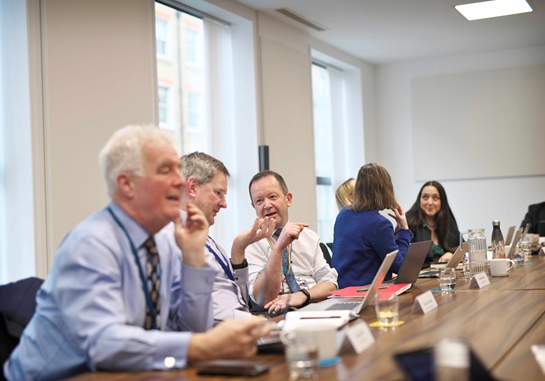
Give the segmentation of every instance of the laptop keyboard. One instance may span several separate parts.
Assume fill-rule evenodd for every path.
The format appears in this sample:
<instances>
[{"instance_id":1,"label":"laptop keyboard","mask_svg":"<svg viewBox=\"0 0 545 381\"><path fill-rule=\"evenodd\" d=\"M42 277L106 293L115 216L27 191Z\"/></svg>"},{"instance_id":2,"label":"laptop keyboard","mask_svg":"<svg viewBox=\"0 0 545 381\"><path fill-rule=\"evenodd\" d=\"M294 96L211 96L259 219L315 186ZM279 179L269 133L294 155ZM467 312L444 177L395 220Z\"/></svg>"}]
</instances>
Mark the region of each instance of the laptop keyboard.
<instances>
[{"instance_id":1,"label":"laptop keyboard","mask_svg":"<svg viewBox=\"0 0 545 381\"><path fill-rule=\"evenodd\" d=\"M341 302L332 305L325 309L328 310L351 310L353 309L361 304L360 302Z\"/></svg>"}]
</instances>

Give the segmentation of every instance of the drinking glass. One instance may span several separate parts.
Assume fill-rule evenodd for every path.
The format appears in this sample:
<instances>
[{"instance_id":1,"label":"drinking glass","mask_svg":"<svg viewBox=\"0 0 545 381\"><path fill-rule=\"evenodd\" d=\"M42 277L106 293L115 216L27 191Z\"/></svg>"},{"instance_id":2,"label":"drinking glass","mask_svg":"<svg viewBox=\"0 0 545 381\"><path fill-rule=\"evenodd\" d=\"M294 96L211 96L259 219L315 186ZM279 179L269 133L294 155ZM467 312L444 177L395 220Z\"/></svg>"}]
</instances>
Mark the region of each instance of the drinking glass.
<instances>
[{"instance_id":1,"label":"drinking glass","mask_svg":"<svg viewBox=\"0 0 545 381\"><path fill-rule=\"evenodd\" d=\"M455 288L456 284L456 276L455 269L451 268L443 268L439 270L439 279L440 287L442 292L453 292Z\"/></svg>"},{"instance_id":2,"label":"drinking glass","mask_svg":"<svg viewBox=\"0 0 545 381\"><path fill-rule=\"evenodd\" d=\"M285 357L287 362L289 375L289 380L308 379L313 379L317 376L318 363L318 343L311 335L298 332L292 331L290 332L281 332L281 339L284 344L285 352Z\"/></svg>"},{"instance_id":3,"label":"drinking glass","mask_svg":"<svg viewBox=\"0 0 545 381\"><path fill-rule=\"evenodd\" d=\"M398 296L394 293L381 293L375 295L375 309L377 317L378 322L381 327L393 327L397 325L399 318L399 303Z\"/></svg>"},{"instance_id":4,"label":"drinking glass","mask_svg":"<svg viewBox=\"0 0 545 381\"><path fill-rule=\"evenodd\" d=\"M467 253L464 257L463 264L463 273L464 279L468 280L469 278L470 280L471 276L469 264L469 259Z\"/></svg>"},{"instance_id":5,"label":"drinking glass","mask_svg":"<svg viewBox=\"0 0 545 381\"><path fill-rule=\"evenodd\" d=\"M521 247L523 255L523 262L527 262L528 261L528 257L531 257L532 250L530 242L526 240L522 240L524 241L521 241Z\"/></svg>"}]
</instances>

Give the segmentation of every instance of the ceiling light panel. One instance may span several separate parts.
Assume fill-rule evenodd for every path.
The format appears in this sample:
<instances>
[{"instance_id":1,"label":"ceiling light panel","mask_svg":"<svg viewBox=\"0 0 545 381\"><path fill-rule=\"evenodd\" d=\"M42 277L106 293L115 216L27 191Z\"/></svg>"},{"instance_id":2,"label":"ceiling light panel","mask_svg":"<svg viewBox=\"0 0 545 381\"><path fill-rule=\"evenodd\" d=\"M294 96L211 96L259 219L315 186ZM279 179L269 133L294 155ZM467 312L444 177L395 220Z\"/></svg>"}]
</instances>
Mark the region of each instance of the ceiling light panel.
<instances>
[{"instance_id":1,"label":"ceiling light panel","mask_svg":"<svg viewBox=\"0 0 545 381\"><path fill-rule=\"evenodd\" d=\"M471 21L474 20L489 18L504 16L522 13L532 12L532 9L526 0L491 0L493 1L488 1L454 6L465 18Z\"/></svg>"}]
</instances>

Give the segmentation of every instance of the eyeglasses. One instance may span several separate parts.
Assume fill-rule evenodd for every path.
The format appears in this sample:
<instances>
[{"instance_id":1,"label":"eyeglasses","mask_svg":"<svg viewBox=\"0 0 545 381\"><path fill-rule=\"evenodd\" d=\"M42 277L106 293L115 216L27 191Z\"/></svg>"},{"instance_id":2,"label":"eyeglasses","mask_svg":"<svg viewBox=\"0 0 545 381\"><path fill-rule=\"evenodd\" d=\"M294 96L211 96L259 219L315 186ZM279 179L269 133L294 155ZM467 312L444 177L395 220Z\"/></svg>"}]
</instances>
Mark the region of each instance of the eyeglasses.
<instances>
[{"instance_id":1,"label":"eyeglasses","mask_svg":"<svg viewBox=\"0 0 545 381\"><path fill-rule=\"evenodd\" d=\"M214 192L216 195L220 200L224 200L226 197L226 192L218 190L214 190Z\"/></svg>"},{"instance_id":2,"label":"eyeglasses","mask_svg":"<svg viewBox=\"0 0 545 381\"><path fill-rule=\"evenodd\" d=\"M200 186L208 188L213 191L216 196L221 200L225 200L226 196L226 192L220 189L214 189L213 185L209 183L199 183Z\"/></svg>"}]
</instances>

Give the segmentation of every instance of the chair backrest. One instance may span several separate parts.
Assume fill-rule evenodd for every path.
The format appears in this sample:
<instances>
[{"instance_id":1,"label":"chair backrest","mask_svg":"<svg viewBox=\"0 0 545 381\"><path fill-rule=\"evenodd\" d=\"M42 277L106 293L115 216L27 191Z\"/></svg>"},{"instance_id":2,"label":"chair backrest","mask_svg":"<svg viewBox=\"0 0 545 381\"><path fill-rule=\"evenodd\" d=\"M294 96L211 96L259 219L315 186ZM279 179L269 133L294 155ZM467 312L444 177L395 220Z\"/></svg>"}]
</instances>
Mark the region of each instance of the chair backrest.
<instances>
[{"instance_id":1,"label":"chair backrest","mask_svg":"<svg viewBox=\"0 0 545 381\"><path fill-rule=\"evenodd\" d=\"M9 357L14 348L18 345L22 332L32 317L36 308L36 293L43 283L43 279L32 277L0 286L0 368ZM3 369L2 370L0 380L4 380Z\"/></svg>"},{"instance_id":2,"label":"chair backrest","mask_svg":"<svg viewBox=\"0 0 545 381\"><path fill-rule=\"evenodd\" d=\"M329 266L330 264L331 266L331 253L329 248L328 245L322 242L320 242L320 247L322 251L324 257Z\"/></svg>"}]
</instances>

